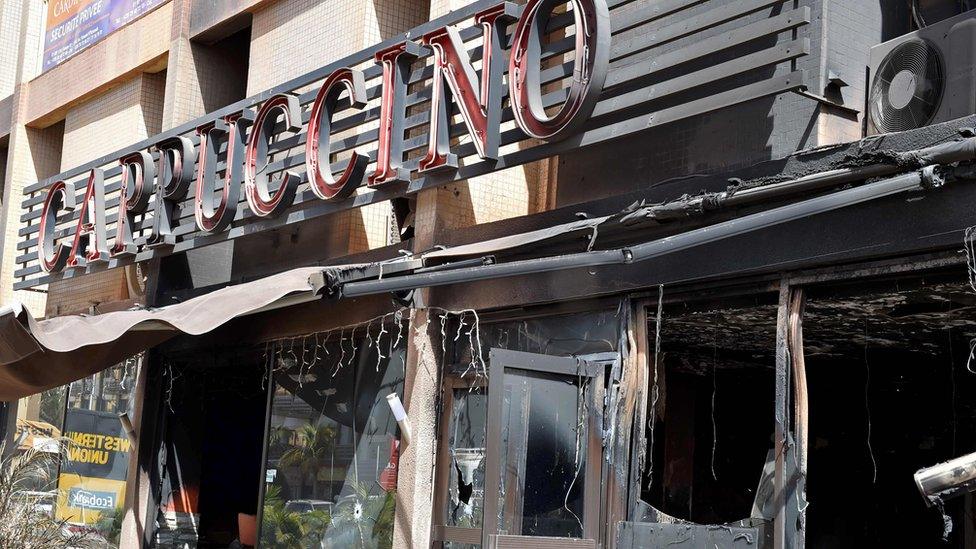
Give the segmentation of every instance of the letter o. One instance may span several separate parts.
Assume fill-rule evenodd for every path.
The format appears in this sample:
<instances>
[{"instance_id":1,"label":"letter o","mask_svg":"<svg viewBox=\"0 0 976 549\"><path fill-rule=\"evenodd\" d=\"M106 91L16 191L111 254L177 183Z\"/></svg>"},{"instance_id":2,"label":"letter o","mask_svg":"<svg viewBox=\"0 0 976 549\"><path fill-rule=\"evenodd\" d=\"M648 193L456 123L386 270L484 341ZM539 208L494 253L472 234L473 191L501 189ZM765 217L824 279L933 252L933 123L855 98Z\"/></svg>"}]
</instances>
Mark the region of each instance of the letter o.
<instances>
[{"instance_id":1,"label":"letter o","mask_svg":"<svg viewBox=\"0 0 976 549\"><path fill-rule=\"evenodd\" d=\"M519 127L532 137L551 141L564 138L576 131L593 111L605 81L609 65L610 31L609 10L604 0L571 0L575 32L574 63L572 81L567 98L558 112L551 116L546 114L542 94L541 69L542 42L554 7L564 2L560 0L529 0L518 22L513 38L509 68L510 94L514 116Z\"/></svg>"}]
</instances>

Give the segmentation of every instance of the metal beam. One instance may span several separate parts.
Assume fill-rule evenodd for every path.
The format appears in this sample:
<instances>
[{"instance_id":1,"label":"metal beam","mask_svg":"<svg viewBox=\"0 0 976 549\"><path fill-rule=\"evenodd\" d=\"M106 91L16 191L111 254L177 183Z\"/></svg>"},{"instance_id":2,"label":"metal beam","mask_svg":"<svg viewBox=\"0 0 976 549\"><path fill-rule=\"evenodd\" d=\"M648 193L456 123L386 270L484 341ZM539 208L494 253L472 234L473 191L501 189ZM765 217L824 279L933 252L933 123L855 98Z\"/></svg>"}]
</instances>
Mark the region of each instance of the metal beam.
<instances>
[{"instance_id":1,"label":"metal beam","mask_svg":"<svg viewBox=\"0 0 976 549\"><path fill-rule=\"evenodd\" d=\"M790 287L788 279L784 277L780 282L777 318L774 391L774 451L775 463L773 503L774 509L774 549L787 549L787 494L785 466L786 454L789 450L789 396L790 382L788 336L788 311Z\"/></svg>"},{"instance_id":2,"label":"metal beam","mask_svg":"<svg viewBox=\"0 0 976 549\"><path fill-rule=\"evenodd\" d=\"M787 205L626 248L579 253L517 261L492 265L386 278L382 280L368 280L346 283L342 288L343 295L347 297L446 285L513 276L604 265L625 264L648 260L774 226L791 221L904 192L923 189L923 178L920 172L912 172L903 175Z\"/></svg>"}]
</instances>

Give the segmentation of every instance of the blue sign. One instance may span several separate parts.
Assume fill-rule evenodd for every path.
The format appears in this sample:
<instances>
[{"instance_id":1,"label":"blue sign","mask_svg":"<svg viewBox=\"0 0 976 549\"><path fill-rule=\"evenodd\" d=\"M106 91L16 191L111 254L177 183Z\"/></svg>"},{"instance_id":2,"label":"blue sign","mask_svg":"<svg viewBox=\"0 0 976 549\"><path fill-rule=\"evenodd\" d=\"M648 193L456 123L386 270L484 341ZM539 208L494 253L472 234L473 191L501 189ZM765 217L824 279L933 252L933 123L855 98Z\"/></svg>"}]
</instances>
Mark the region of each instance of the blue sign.
<instances>
[{"instance_id":1,"label":"blue sign","mask_svg":"<svg viewBox=\"0 0 976 549\"><path fill-rule=\"evenodd\" d=\"M50 0L48 6L42 71L46 71L98 42L111 33L165 2L165 0Z\"/></svg>"},{"instance_id":2,"label":"blue sign","mask_svg":"<svg viewBox=\"0 0 976 549\"><path fill-rule=\"evenodd\" d=\"M68 502L71 507L102 511L109 510L114 510L116 506L116 494L112 492L107 492L86 490L79 488L70 488L68 495Z\"/></svg>"}]
</instances>

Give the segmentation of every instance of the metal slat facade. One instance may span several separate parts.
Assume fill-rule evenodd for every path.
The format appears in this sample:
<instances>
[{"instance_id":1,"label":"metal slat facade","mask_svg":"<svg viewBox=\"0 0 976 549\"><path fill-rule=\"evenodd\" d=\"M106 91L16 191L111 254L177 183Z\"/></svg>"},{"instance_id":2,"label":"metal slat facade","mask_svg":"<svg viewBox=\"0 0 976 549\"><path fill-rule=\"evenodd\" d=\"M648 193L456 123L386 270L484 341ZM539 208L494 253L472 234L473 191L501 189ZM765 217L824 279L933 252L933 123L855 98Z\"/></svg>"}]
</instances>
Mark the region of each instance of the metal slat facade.
<instances>
[{"instance_id":1,"label":"metal slat facade","mask_svg":"<svg viewBox=\"0 0 976 549\"><path fill-rule=\"evenodd\" d=\"M348 155L354 149L376 158L381 70L373 61L374 53L404 40L404 36L395 37L315 71L122 150L27 187L22 206L16 290L180 252L383 201L615 139L752 100L804 88L804 74L796 69L796 59L809 53L809 40L797 32L810 22L810 10L785 0L693 1L663 1L645 5L628 1L608 1L611 25L610 62L606 82L591 117L576 134L559 141L518 148L528 137L514 122L505 87L498 160L480 159L471 140L451 147L460 160L460 169L426 173L415 172L428 142L433 70L429 48L411 66L406 104L403 166L413 173L407 187L377 188L337 201L324 201L315 196L304 177L306 127L312 103L322 81L335 70L347 66L364 71L369 104L362 110L354 110L342 99L332 125L331 153ZM231 227L221 232L207 233L196 228L193 193L173 208L175 246L150 248L143 245L153 226L153 204L132 224L133 233L140 250L137 254L59 273L45 273L39 264L37 234L46 190L55 182L84 180L92 168L103 168L108 241L113 239L121 176L118 159L175 136L184 136L197 144L196 128L242 109L257 110L266 99L283 92L298 93L302 111L303 131L271 142L268 172L275 175L293 169L303 177L292 206L279 217L258 217L249 210L242 191ZM473 15L498 4L497 0L483 0L420 26L405 35L414 39L446 25L457 25L472 61L481 59L481 29L470 21ZM572 61L553 64L548 62L541 73L544 106L557 106L565 100L574 68ZM547 43L542 57L559 60L574 48L572 35ZM57 217L56 239L72 238L79 214L77 210ZM454 100L448 99L452 115L448 134L455 143L468 133ZM554 32L572 27L572 13L553 15L547 30ZM511 42L514 24L506 32L505 47ZM706 38L694 41L695 34L712 29ZM724 55L740 48L748 50L735 57ZM332 165L337 172L346 166L341 159ZM222 154L216 168L224 169Z\"/></svg>"}]
</instances>

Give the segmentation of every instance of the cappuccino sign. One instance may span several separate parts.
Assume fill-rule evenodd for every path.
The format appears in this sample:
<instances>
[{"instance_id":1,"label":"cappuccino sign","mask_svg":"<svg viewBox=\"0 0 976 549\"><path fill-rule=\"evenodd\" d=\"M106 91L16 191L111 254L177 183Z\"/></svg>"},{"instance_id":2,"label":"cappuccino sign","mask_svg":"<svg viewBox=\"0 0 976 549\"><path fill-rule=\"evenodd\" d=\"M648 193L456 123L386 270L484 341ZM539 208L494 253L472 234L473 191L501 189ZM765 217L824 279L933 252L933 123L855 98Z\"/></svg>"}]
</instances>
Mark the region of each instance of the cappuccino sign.
<instances>
[{"instance_id":1,"label":"cappuccino sign","mask_svg":"<svg viewBox=\"0 0 976 549\"><path fill-rule=\"evenodd\" d=\"M788 35L810 21L809 8L786 10L782 0L752 0L711 8L694 17L695 24L672 18L687 7L680 3L638 5L629 0L530 0L525 5L483 0L430 22L403 35L161 135L27 188L24 209L16 289L170 254L389 199L618 138L734 104L804 87L801 72L780 71L702 98L693 91L766 66L789 63L809 51L809 40ZM718 51L753 43L765 36L781 36L772 47L682 75L690 60L702 62ZM733 28L696 41L697 31L733 22ZM660 55L655 48L667 44L677 46ZM770 11L769 17L754 18L758 10Z\"/></svg>"}]
</instances>

